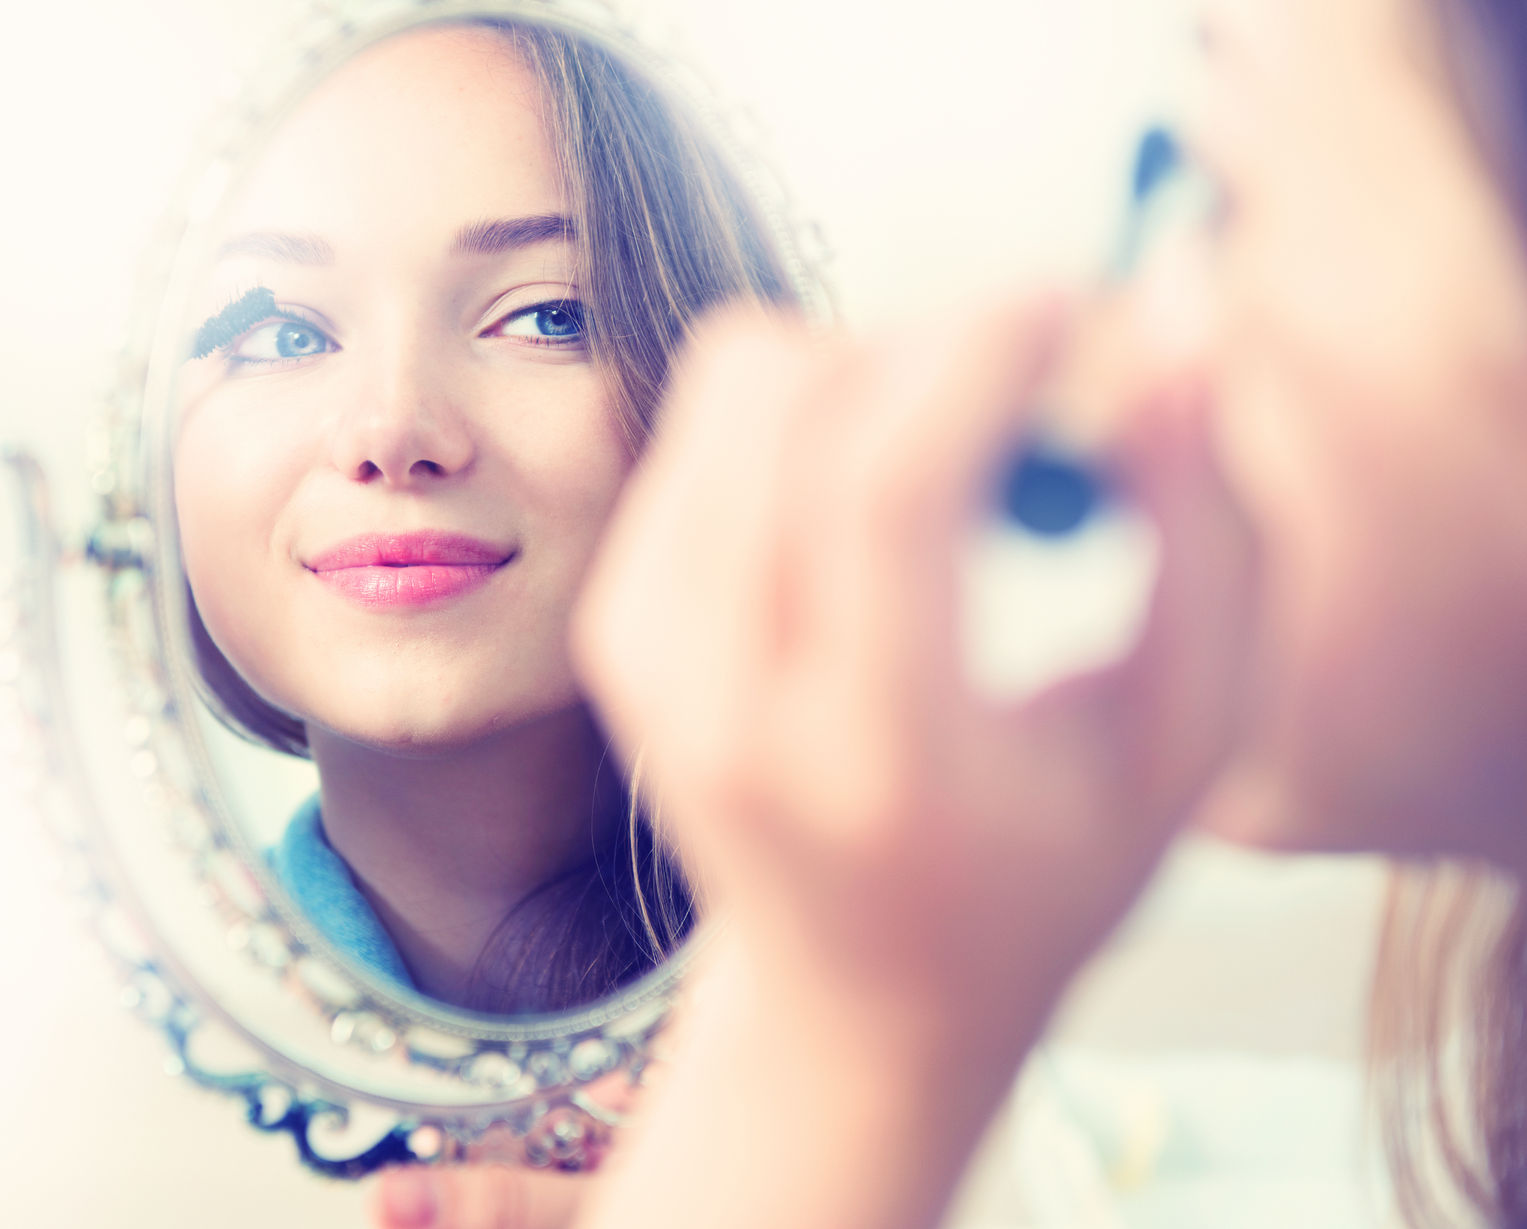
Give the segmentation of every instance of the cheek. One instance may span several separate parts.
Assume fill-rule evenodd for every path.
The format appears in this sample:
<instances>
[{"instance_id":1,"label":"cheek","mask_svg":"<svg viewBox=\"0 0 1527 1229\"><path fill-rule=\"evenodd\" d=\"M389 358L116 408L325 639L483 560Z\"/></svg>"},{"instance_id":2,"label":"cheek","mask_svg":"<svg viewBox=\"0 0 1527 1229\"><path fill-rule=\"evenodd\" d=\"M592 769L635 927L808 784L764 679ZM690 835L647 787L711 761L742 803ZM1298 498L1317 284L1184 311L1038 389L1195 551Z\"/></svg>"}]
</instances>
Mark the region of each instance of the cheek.
<instances>
[{"instance_id":1,"label":"cheek","mask_svg":"<svg viewBox=\"0 0 1527 1229\"><path fill-rule=\"evenodd\" d=\"M1288 350L1239 364L1226 431L1235 478L1268 543L1268 626L1254 755L1277 781L1282 803L1267 835L1272 844L1424 852L1489 848L1485 830L1438 833L1438 818L1469 810L1484 819L1527 730L1527 645L1518 630L1527 622L1527 491L1517 478L1527 458L1519 432L1500 429L1506 407L1454 399L1426 404L1376 391L1346 367L1303 361Z\"/></svg>"},{"instance_id":2,"label":"cheek","mask_svg":"<svg viewBox=\"0 0 1527 1229\"><path fill-rule=\"evenodd\" d=\"M592 552L635 462L602 386L591 376L557 397L556 412L547 414L505 443L502 451L516 471L520 496L565 557L586 559Z\"/></svg>"},{"instance_id":3,"label":"cheek","mask_svg":"<svg viewBox=\"0 0 1527 1229\"><path fill-rule=\"evenodd\" d=\"M207 413L189 419L177 442L174 459L174 491L183 565L208 634L239 671L259 689L263 668L262 632L272 629L279 616L280 514L293 481L290 450L274 453L270 443L273 433L247 430Z\"/></svg>"},{"instance_id":4,"label":"cheek","mask_svg":"<svg viewBox=\"0 0 1527 1229\"><path fill-rule=\"evenodd\" d=\"M1376 400L1442 404L1470 379L1481 358L1514 360L1527 331L1521 235L1499 187L1481 160L1453 100L1387 43L1394 37L1353 41L1368 18L1345 33L1347 69L1328 55L1319 60L1326 68L1283 81L1278 99L1303 119L1298 125L1269 106L1239 133L1231 186L1239 202L1224 241L1226 294L1236 315L1303 366L1318 366ZM1324 83L1324 105L1310 110Z\"/></svg>"},{"instance_id":5,"label":"cheek","mask_svg":"<svg viewBox=\"0 0 1527 1229\"><path fill-rule=\"evenodd\" d=\"M271 415L250 412L251 408L239 402L202 404L183 416L173 454L173 480L182 539L225 540L235 549L242 540L262 534L302 471L307 444L288 421L273 421Z\"/></svg>"},{"instance_id":6,"label":"cheek","mask_svg":"<svg viewBox=\"0 0 1527 1229\"><path fill-rule=\"evenodd\" d=\"M1496 505L1515 496L1518 459L1525 456L1522 419L1527 305L1516 236L1492 192L1435 141L1416 150L1432 173L1407 193L1381 191L1387 161L1339 175L1331 168L1318 179L1332 190L1318 195L1309 180L1290 186L1228 246L1223 264L1226 428L1241 486L1266 528L1277 578L1277 617L1294 649L1292 674L1333 698L1392 695L1444 653L1473 617L1465 599L1516 567L1496 550L1501 526L1518 514ZM1381 728L1395 720L1379 703L1371 716ZM1416 237L1455 235L1446 246ZM1502 613L1521 611L1512 596Z\"/></svg>"}]
</instances>

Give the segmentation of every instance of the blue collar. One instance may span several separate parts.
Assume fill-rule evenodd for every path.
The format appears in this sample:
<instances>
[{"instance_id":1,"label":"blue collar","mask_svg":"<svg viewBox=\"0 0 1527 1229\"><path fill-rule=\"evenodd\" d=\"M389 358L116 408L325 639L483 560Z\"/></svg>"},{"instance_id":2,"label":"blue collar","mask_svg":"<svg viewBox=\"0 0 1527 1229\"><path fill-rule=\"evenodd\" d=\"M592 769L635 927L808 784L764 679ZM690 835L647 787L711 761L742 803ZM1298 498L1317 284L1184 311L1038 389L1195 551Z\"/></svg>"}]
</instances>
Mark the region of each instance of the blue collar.
<instances>
[{"instance_id":1,"label":"blue collar","mask_svg":"<svg viewBox=\"0 0 1527 1229\"><path fill-rule=\"evenodd\" d=\"M370 972L410 990L417 990L391 937L357 885L348 866L327 841L322 827L318 796L314 795L295 812L278 844L269 851L270 864L278 880L310 921L339 951Z\"/></svg>"}]
</instances>

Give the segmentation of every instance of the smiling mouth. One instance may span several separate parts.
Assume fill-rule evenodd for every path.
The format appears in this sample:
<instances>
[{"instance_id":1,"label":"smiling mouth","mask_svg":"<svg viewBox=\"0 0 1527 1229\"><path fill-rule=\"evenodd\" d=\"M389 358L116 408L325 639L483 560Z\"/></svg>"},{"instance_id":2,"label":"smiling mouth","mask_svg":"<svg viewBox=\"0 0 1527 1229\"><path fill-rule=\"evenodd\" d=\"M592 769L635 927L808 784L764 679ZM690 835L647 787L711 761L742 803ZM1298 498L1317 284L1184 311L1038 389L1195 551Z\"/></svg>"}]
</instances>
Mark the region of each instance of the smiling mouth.
<instances>
[{"instance_id":1,"label":"smiling mouth","mask_svg":"<svg viewBox=\"0 0 1527 1229\"><path fill-rule=\"evenodd\" d=\"M363 535L344 541L314 557L304 566L331 591L358 604L374 608L411 607L438 604L476 590L519 555L517 549L507 549L462 535L424 532L405 535Z\"/></svg>"}]
</instances>

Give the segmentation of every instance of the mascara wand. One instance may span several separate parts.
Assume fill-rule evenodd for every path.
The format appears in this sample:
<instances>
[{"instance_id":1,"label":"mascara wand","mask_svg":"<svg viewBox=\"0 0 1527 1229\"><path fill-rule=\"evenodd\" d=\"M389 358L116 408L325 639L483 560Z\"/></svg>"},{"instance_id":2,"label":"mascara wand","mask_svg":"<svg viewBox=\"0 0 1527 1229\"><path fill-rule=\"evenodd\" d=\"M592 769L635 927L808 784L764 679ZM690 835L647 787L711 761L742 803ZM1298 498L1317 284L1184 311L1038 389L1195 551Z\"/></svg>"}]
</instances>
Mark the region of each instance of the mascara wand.
<instances>
[{"instance_id":1,"label":"mascara wand","mask_svg":"<svg viewBox=\"0 0 1527 1229\"><path fill-rule=\"evenodd\" d=\"M1109 496L1103 480L1067 449L1045 441L1031 441L1009 464L1000 482L999 508L1005 518L1040 538L1061 538L1079 530ZM1127 205L1117 239L1104 274L1105 284L1122 282L1136 268L1163 209L1155 207L1169 195L1165 190L1186 166L1180 145L1169 129L1154 124L1143 133L1137 145L1130 181Z\"/></svg>"}]
</instances>

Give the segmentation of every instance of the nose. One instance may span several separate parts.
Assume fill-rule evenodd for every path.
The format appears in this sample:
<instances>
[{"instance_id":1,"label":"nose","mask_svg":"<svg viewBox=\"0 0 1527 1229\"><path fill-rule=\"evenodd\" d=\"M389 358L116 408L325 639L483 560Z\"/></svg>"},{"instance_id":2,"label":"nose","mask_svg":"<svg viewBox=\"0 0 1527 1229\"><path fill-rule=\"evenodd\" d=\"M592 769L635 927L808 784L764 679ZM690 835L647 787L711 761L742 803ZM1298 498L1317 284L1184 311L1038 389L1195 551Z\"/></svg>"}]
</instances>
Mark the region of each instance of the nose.
<instances>
[{"instance_id":1,"label":"nose","mask_svg":"<svg viewBox=\"0 0 1527 1229\"><path fill-rule=\"evenodd\" d=\"M332 439L332 461L342 474L355 481L409 487L445 479L469 469L476 456L475 438L447 363L416 337L367 363L366 356L356 356L365 366L366 374L357 397L339 418Z\"/></svg>"}]
</instances>

